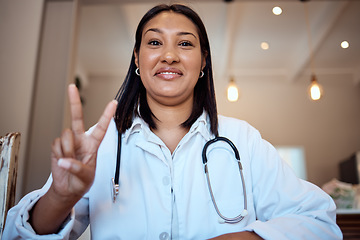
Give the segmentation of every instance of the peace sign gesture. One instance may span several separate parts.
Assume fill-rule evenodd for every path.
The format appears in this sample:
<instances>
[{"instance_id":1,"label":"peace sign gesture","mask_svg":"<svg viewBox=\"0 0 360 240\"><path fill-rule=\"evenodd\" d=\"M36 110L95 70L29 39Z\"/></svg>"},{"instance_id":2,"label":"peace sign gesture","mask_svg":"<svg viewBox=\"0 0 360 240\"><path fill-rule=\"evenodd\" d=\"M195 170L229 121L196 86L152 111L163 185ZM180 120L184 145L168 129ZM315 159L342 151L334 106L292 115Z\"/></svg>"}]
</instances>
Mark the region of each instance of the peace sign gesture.
<instances>
[{"instance_id":1,"label":"peace sign gesture","mask_svg":"<svg viewBox=\"0 0 360 240\"><path fill-rule=\"evenodd\" d=\"M111 118L114 114L116 107L116 100L109 103L94 130L89 134L85 134L83 119L81 102L77 88L73 84L69 86L68 90L70 105L72 130L68 129L63 131L61 137L54 140L52 147L52 169L54 190L59 194L66 197L77 196L81 198L89 189L91 187L95 174L97 150L105 134Z\"/></svg>"},{"instance_id":2,"label":"peace sign gesture","mask_svg":"<svg viewBox=\"0 0 360 240\"><path fill-rule=\"evenodd\" d=\"M72 129L65 129L60 137L55 139L52 145L51 165L53 182L47 193L36 204L32 213L31 220L34 229L39 233L50 233L55 232L69 214L72 208L90 188L93 182L95 176L97 152L100 144L106 132L111 119L115 112L117 104L115 100L111 101L106 107L96 126L90 134L85 133L83 119L82 108L78 90L74 84L68 86L68 92L70 104L71 118Z\"/></svg>"}]
</instances>

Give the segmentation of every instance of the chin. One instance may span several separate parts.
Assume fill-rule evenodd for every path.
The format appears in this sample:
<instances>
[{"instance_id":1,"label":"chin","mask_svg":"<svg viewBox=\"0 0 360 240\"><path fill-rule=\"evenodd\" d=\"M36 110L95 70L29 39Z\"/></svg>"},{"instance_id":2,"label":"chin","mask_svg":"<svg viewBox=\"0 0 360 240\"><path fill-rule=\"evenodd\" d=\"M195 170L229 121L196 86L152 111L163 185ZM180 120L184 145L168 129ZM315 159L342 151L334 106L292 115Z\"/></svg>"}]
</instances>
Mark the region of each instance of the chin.
<instances>
[{"instance_id":1,"label":"chin","mask_svg":"<svg viewBox=\"0 0 360 240\"><path fill-rule=\"evenodd\" d=\"M185 103L189 101L191 101L191 105L192 103L192 97L176 96L173 95L171 96L168 95L166 96L159 97L157 101L166 106L177 106Z\"/></svg>"}]
</instances>

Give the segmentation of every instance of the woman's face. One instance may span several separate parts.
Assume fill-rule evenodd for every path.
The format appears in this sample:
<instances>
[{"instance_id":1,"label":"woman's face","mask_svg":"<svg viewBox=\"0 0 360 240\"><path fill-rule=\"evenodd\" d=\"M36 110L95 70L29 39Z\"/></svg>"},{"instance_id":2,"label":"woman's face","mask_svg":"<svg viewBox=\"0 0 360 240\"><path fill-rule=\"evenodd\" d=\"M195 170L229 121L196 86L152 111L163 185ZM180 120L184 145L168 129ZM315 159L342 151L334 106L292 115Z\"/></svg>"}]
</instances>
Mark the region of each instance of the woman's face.
<instances>
[{"instance_id":1,"label":"woman's face","mask_svg":"<svg viewBox=\"0 0 360 240\"><path fill-rule=\"evenodd\" d=\"M199 37L196 26L185 16L181 14L170 12L162 12L149 21L144 27L139 52L135 54L135 64L139 67L141 80L146 89L149 106L154 101L163 105L172 106L180 104L184 102L192 102L194 89L199 77L200 72L205 65L205 59L202 55Z\"/></svg>"}]
</instances>

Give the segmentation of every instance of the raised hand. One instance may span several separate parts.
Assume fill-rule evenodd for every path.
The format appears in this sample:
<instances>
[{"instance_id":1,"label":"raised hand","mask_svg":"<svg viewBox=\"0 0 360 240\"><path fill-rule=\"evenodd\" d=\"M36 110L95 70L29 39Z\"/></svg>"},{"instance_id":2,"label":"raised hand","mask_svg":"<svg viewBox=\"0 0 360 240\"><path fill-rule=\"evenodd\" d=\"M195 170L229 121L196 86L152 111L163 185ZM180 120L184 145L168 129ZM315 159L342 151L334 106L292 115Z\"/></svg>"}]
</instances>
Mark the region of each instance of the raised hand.
<instances>
[{"instance_id":1,"label":"raised hand","mask_svg":"<svg viewBox=\"0 0 360 240\"><path fill-rule=\"evenodd\" d=\"M52 145L51 165L53 182L49 190L36 204L30 214L30 222L37 233L42 234L55 233L69 214L74 206L89 189L93 182L95 174L97 150L107 130L109 124L115 112L117 104L115 100L111 101L106 107L96 126L90 134L86 134L84 130L82 107L78 91L75 85L71 84L68 88L68 92L70 104L71 118L72 129L65 129L60 137L55 139Z\"/></svg>"},{"instance_id":2,"label":"raised hand","mask_svg":"<svg viewBox=\"0 0 360 240\"><path fill-rule=\"evenodd\" d=\"M84 127L81 102L78 91L75 85L70 85L68 90L70 105L72 130L68 129L64 130L60 138L55 139L52 146L52 161L53 189L59 196L79 199L88 191L92 184L95 175L96 159L97 151L102 140L105 134L110 121L116 109L116 102L115 100L109 103L105 109L104 112L96 126L90 134L85 134Z\"/></svg>"}]
</instances>

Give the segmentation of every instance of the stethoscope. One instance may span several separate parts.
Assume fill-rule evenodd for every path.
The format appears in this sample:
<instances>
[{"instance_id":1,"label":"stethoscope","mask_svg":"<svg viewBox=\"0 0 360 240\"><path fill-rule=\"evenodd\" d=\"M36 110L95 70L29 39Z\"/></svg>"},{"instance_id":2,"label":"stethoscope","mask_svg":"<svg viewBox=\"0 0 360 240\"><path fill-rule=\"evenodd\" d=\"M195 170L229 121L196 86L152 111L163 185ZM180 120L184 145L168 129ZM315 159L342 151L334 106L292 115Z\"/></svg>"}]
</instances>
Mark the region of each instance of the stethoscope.
<instances>
[{"instance_id":1,"label":"stethoscope","mask_svg":"<svg viewBox=\"0 0 360 240\"><path fill-rule=\"evenodd\" d=\"M219 219L219 223L228 223L232 224L237 223L244 219L244 217L248 214L247 209L247 197L246 193L245 182L243 174L242 167L240 160L240 156L238 151L235 145L227 138L218 136L210 140L204 145L202 153L202 158L207 181L207 183L211 198L215 209L220 218ZM209 146L218 141L223 141L230 145L234 152L236 160L237 160L241 179L243 191L244 201L244 208L242 212L237 216L233 218L229 218L224 216L220 211L217 205L211 186L208 168L207 163L207 149ZM117 197L119 193L119 176L120 172L121 152L121 134L118 134L117 158L116 165L115 176L111 179L112 185L112 194L113 202L115 202Z\"/></svg>"}]
</instances>

